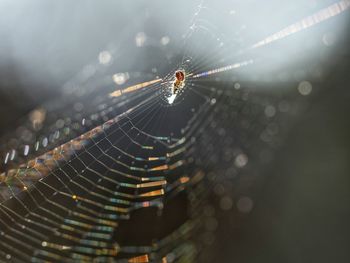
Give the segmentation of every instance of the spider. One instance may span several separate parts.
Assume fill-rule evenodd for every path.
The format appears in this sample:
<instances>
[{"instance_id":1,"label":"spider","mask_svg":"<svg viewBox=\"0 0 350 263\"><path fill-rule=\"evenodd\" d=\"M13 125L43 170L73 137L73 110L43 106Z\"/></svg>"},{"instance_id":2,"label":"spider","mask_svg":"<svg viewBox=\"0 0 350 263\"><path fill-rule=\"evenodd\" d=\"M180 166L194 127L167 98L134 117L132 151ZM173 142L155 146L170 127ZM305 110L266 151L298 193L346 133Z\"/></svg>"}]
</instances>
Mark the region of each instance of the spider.
<instances>
[{"instance_id":1,"label":"spider","mask_svg":"<svg viewBox=\"0 0 350 263\"><path fill-rule=\"evenodd\" d=\"M175 81L173 83L172 90L172 94L175 95L177 94L179 90L183 88L185 83L185 72L183 70L179 70L175 72Z\"/></svg>"}]
</instances>

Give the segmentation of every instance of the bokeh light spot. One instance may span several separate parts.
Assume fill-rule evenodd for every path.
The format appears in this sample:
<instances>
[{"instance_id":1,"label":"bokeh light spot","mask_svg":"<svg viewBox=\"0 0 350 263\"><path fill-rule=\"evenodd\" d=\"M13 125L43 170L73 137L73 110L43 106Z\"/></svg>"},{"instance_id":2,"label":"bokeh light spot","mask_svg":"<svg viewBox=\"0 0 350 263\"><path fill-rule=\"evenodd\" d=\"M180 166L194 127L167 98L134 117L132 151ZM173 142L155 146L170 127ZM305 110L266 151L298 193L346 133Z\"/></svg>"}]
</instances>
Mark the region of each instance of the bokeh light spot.
<instances>
[{"instance_id":1,"label":"bokeh light spot","mask_svg":"<svg viewBox=\"0 0 350 263\"><path fill-rule=\"evenodd\" d=\"M302 81L298 86L298 90L301 95L305 96L309 95L312 91L312 84L310 82L306 81Z\"/></svg>"}]
</instances>

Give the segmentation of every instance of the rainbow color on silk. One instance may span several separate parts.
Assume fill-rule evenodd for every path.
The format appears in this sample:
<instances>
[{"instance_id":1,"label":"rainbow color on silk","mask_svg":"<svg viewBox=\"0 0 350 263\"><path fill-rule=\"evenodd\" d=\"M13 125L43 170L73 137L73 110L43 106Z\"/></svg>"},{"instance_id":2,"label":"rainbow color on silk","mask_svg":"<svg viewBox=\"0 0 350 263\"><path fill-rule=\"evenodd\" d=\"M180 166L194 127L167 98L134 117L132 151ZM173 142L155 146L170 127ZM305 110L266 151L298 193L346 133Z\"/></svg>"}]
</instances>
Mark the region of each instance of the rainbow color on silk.
<instances>
[{"instance_id":1,"label":"rainbow color on silk","mask_svg":"<svg viewBox=\"0 0 350 263\"><path fill-rule=\"evenodd\" d=\"M251 47L255 48L263 46L273 42L284 38L292 34L297 33L322 22L340 14L347 10L350 6L350 0L342 0L316 12L316 13L301 20L266 38L258 42Z\"/></svg>"}]
</instances>

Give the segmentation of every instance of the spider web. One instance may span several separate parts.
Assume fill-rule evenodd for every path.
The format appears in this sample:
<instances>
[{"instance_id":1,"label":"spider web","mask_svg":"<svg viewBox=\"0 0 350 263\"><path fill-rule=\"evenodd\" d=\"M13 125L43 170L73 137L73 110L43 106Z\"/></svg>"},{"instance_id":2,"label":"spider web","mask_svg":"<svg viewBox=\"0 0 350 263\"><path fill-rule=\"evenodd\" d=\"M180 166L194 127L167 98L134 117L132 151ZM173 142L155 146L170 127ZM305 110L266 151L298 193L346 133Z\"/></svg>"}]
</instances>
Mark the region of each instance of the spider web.
<instances>
[{"instance_id":1,"label":"spider web","mask_svg":"<svg viewBox=\"0 0 350 263\"><path fill-rule=\"evenodd\" d=\"M220 11L202 1L195 10L181 41L181 51L178 60L166 74L129 87L123 85L93 101L92 107L74 117L72 121L48 136L36 141L34 145L23 145L22 154L17 150L8 151L3 158L7 170L1 175L0 194L1 199L0 212L0 259L16 262L79 262L83 261L106 262L166 262L195 260L200 252L201 242L212 243L213 229L200 219L209 213L208 200L212 190L218 192L223 185L229 185L233 193L249 195L251 189L240 179L242 175L250 174L245 179L248 185L255 181L260 169L273 158L273 153L281 145L287 127L285 119L297 114L296 105L300 103L299 98L282 90L273 95L255 90L245 90L237 80L253 67L257 58L254 54L254 50L319 23L344 11L350 6L349 1L339 1L262 40L257 40L249 46L237 45L240 35L234 40L227 35L220 35L213 22L203 18L221 15ZM66 86L70 94L79 94L84 99L93 93L95 88L91 84L91 93L85 94L90 86L82 85L82 77L89 79L89 66ZM180 69L187 73L185 87L170 104L169 98L175 71ZM225 195L221 200L222 208L231 207L234 197ZM116 82L122 82L137 75L129 73L115 76ZM249 209L251 199L246 197L240 209ZM103 56L117 57L118 53L111 49ZM53 102L51 112L58 111ZM105 66L96 64L93 68Z\"/></svg>"}]
</instances>

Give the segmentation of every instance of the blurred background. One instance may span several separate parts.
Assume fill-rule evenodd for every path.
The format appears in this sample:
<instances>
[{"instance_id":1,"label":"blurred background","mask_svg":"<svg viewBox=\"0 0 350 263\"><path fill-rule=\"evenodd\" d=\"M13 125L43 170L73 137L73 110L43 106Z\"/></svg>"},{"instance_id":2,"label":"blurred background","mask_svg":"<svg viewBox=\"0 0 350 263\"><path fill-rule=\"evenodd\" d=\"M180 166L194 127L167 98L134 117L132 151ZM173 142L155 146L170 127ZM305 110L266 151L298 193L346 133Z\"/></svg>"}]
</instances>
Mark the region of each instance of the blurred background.
<instances>
[{"instance_id":1,"label":"blurred background","mask_svg":"<svg viewBox=\"0 0 350 263\"><path fill-rule=\"evenodd\" d=\"M154 103L134 118L146 123L141 130L152 135L193 141L181 158L185 164L177 173L193 178L200 172L204 179L197 185L196 181L164 199L161 215L141 210L131 213L131 217L119 223L108 242L121 247L132 247L131 252L125 249L117 256L96 259L97 252L80 252L88 257L81 261L114 262L239 262L349 262L350 170L350 123L348 115L350 108L350 42L350 1L318 0L281 2L276 0L164 1L65 1L48 2L43 0L27 1L1 0L0 8L0 170L1 232L11 237L16 216L10 210L26 218L29 211L36 211L41 202L31 206L21 184L14 183L21 174L18 169L29 169L31 160L53 158L44 154L95 128L118 115L155 96ZM22 246L15 242L11 248L1 243L1 261L65 261L78 251L59 259L35 252L45 245L29 239L30 247L24 256L12 248ZM183 92L172 105L167 105L165 90L173 79L174 71L183 68L189 76ZM113 98L108 94L137 84L159 79L156 84ZM163 250L142 251L138 246L149 246L167 237L173 241ZM27 180L28 187L38 184L39 178L47 178L57 169L52 166ZM170 234L188 222L194 222L195 227L178 240ZM146 159L150 156L142 150L130 148L124 138L120 144L124 151ZM154 118L149 115L155 106L161 108ZM62 168L70 157L57 161ZM179 249L185 241L191 240L185 249ZM109 132L97 135L102 139L109 136ZM211 72L230 65L234 68ZM46 242L56 239L48 234ZM54 201L65 205L65 199ZM57 182L48 181L54 188ZM12 238L21 239L15 232ZM148 254L147 259L136 258ZM151 227L155 232L144 232ZM139 135L129 134L135 139Z\"/></svg>"}]
</instances>

